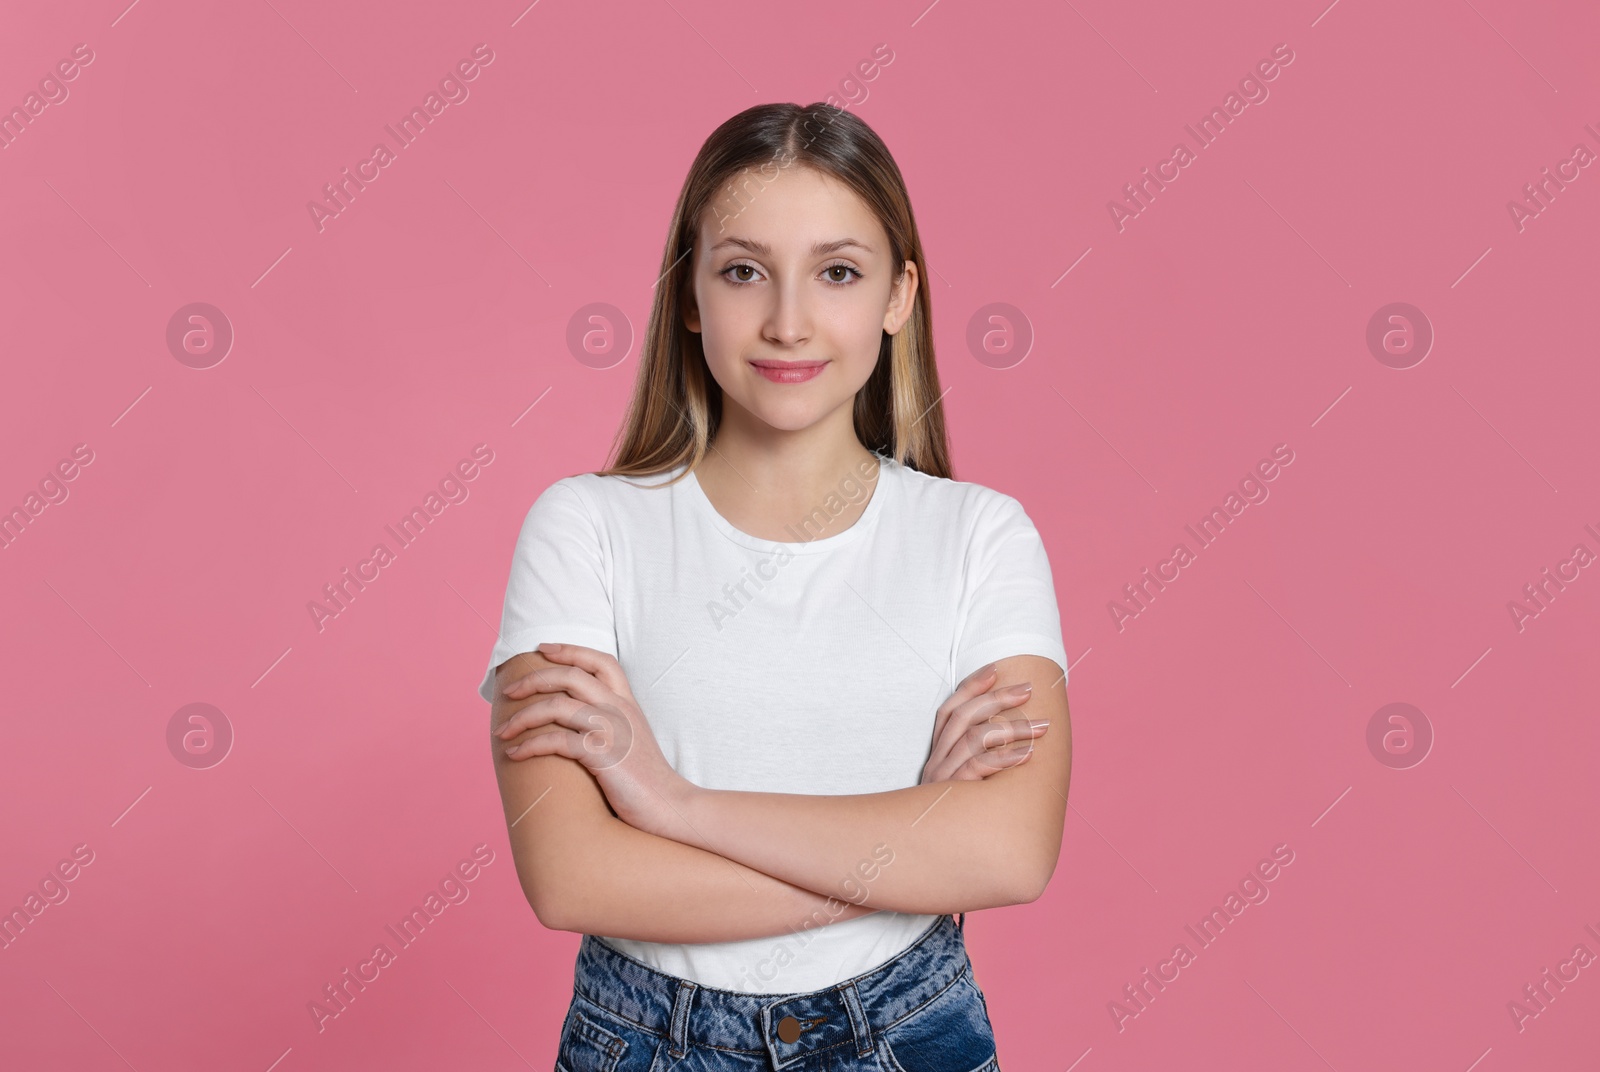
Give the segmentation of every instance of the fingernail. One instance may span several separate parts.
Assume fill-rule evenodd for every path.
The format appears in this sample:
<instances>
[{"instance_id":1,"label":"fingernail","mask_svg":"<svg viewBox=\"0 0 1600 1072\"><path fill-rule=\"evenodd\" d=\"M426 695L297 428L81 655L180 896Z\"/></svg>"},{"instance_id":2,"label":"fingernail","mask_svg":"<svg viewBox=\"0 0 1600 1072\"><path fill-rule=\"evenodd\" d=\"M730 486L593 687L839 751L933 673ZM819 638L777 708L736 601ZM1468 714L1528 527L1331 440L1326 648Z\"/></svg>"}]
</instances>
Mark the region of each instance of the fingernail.
<instances>
[{"instance_id":1,"label":"fingernail","mask_svg":"<svg viewBox=\"0 0 1600 1072\"><path fill-rule=\"evenodd\" d=\"M503 749L503 754L510 756L516 752L518 746L512 745Z\"/></svg>"},{"instance_id":2,"label":"fingernail","mask_svg":"<svg viewBox=\"0 0 1600 1072\"><path fill-rule=\"evenodd\" d=\"M1030 726L1036 730L1048 727L1050 723L1050 719L1038 719L1036 720L1030 720Z\"/></svg>"},{"instance_id":3,"label":"fingernail","mask_svg":"<svg viewBox=\"0 0 1600 1072\"><path fill-rule=\"evenodd\" d=\"M562 645L550 642L545 642L538 645L537 650L541 651L548 650L558 650Z\"/></svg>"},{"instance_id":4,"label":"fingernail","mask_svg":"<svg viewBox=\"0 0 1600 1072\"><path fill-rule=\"evenodd\" d=\"M990 663L981 668L977 673L980 677L985 676L994 671L997 665L996 663Z\"/></svg>"},{"instance_id":5,"label":"fingernail","mask_svg":"<svg viewBox=\"0 0 1600 1072\"><path fill-rule=\"evenodd\" d=\"M1025 695L1030 694L1032 690L1032 683L1022 683L1011 687L1012 691L1018 694Z\"/></svg>"}]
</instances>

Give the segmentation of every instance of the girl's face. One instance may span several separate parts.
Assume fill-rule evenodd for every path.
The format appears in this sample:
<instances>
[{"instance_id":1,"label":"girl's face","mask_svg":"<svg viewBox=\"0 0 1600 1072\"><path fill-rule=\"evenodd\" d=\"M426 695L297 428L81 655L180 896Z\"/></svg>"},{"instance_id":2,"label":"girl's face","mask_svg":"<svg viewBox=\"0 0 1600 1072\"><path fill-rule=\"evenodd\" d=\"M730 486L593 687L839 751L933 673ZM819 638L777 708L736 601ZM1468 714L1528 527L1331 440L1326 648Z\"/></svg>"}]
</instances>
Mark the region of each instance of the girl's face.
<instances>
[{"instance_id":1,"label":"girl's face","mask_svg":"<svg viewBox=\"0 0 1600 1072\"><path fill-rule=\"evenodd\" d=\"M727 193L701 216L693 256L693 299L685 304L685 326L700 334L709 371L723 391L723 420L787 431L804 430L833 415L850 435L852 400L876 367L883 332L896 334L909 319L918 280L916 266L908 263L897 284L886 232L866 204L849 187L810 168L790 165L770 180L754 169L735 178L739 194Z\"/></svg>"}]
</instances>

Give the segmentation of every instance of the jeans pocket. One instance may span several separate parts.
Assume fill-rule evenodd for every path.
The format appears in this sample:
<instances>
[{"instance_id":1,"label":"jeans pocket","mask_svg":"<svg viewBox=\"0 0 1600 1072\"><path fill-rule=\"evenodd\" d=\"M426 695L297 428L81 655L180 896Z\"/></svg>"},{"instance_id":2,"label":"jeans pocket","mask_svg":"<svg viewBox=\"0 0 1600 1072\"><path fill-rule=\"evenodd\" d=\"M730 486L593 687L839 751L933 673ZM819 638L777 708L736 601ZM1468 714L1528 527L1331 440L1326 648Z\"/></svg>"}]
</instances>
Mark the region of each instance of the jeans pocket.
<instances>
[{"instance_id":1,"label":"jeans pocket","mask_svg":"<svg viewBox=\"0 0 1600 1072\"><path fill-rule=\"evenodd\" d=\"M997 1068L996 1046L983 997L974 981L969 966L947 989L898 1023L879 1034L883 1065L891 1072L988 1072Z\"/></svg>"},{"instance_id":2,"label":"jeans pocket","mask_svg":"<svg viewBox=\"0 0 1600 1072\"><path fill-rule=\"evenodd\" d=\"M556 1065L558 1072L621 1072L637 1062L633 1061L624 1064L630 1053L644 1052L647 1059L654 1047L647 1045L647 1035L585 999L575 995L571 1009L559 1041Z\"/></svg>"}]
</instances>

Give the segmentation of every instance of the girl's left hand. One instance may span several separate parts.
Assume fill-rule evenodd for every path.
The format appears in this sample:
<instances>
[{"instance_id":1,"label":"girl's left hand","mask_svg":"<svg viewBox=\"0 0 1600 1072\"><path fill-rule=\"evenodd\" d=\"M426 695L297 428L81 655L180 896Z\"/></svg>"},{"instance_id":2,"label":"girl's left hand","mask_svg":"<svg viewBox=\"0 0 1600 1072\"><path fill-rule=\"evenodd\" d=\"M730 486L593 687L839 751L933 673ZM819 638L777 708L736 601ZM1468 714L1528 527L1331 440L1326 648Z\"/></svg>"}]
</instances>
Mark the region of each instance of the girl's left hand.
<instances>
[{"instance_id":1,"label":"girl's left hand","mask_svg":"<svg viewBox=\"0 0 1600 1072\"><path fill-rule=\"evenodd\" d=\"M536 649L556 666L542 668L507 686L505 696L519 700L538 693L559 693L520 708L495 734L508 740L536 727L555 724L565 729L537 734L505 750L508 758L519 760L538 755L562 755L580 762L595 776L618 818L639 830L686 842L692 840L679 806L695 788L668 764L617 660L609 654L579 645L546 643Z\"/></svg>"}]
</instances>

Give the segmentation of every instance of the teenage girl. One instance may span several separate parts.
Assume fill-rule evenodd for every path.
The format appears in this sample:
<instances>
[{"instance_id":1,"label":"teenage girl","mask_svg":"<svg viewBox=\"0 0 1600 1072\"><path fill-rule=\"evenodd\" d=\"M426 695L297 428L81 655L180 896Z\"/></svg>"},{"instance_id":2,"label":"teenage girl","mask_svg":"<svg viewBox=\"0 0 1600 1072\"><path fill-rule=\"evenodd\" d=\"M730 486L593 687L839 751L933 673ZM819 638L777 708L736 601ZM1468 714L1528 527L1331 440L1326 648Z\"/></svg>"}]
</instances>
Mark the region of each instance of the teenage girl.
<instances>
[{"instance_id":1,"label":"teenage girl","mask_svg":"<svg viewBox=\"0 0 1600 1072\"><path fill-rule=\"evenodd\" d=\"M948 455L922 248L901 173L882 141L857 116L823 105L763 104L728 119L701 147L677 201L629 410L610 469L557 479L531 505L516 543L500 634L479 692L490 703L495 764L519 880L542 924L583 934L556 1063L565 1072L858 1069L879 1072L998 1072L993 1026L963 943L964 912L1034 901L1052 876L1061 841L1071 765L1065 662L1050 566L1040 537L1017 499L953 477Z\"/></svg>"}]
</instances>

